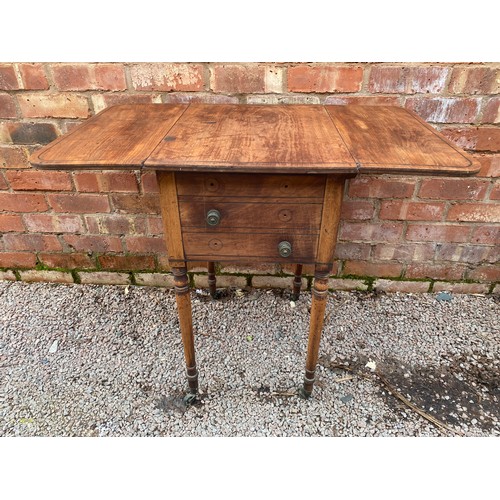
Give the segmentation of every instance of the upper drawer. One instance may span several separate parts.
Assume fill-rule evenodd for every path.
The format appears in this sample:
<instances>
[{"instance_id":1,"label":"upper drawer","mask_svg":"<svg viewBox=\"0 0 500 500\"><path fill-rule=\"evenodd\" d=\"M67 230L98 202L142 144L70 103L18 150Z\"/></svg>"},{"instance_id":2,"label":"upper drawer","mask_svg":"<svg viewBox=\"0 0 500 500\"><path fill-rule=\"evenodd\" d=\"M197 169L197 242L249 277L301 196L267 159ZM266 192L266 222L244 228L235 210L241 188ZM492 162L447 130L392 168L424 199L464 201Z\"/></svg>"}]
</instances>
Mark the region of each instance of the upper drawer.
<instances>
[{"instance_id":1,"label":"upper drawer","mask_svg":"<svg viewBox=\"0 0 500 500\"><path fill-rule=\"evenodd\" d=\"M261 174L257 175L247 174L235 174L211 173L176 173L177 190L178 196L215 196L238 197L261 197L265 198L292 197L294 201L300 203L302 198L323 198L326 176L322 175L284 175Z\"/></svg>"}]
</instances>

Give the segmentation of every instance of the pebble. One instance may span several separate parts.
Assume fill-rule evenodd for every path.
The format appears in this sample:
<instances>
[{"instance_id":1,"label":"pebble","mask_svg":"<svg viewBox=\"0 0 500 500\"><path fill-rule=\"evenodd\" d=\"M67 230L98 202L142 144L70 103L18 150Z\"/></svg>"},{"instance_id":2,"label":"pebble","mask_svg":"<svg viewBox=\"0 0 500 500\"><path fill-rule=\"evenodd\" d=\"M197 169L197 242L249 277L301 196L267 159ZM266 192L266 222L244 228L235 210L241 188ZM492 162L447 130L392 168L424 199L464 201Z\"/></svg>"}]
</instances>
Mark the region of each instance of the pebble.
<instances>
[{"instance_id":1,"label":"pebble","mask_svg":"<svg viewBox=\"0 0 500 500\"><path fill-rule=\"evenodd\" d=\"M312 398L304 400L295 395L302 381L306 353L311 293L303 292L293 308L289 291L253 294L256 300L247 300L247 289L215 301L205 293L191 292L198 369L200 374L200 399L190 407L182 404L186 391L184 356L173 292L159 288L129 286L127 294L122 286L33 284L0 282L0 436L440 436L440 430L406 407L401 412L401 403L374 381L357 376L337 383L348 372L329 368L327 364L376 363L377 371L383 360L393 359L403 378L409 367L438 367L453 354L471 364L473 352L480 364L500 358L499 304L491 296L477 297L456 294L450 303L439 303L433 294L368 294L344 292L329 293L326 314L330 313L322 337L316 383ZM498 414L489 417L494 423L488 427L484 418L469 420L462 409L458 427L469 436L498 436ZM477 397L471 393L461 404ZM448 400L447 395L435 400Z\"/></svg>"}]
</instances>

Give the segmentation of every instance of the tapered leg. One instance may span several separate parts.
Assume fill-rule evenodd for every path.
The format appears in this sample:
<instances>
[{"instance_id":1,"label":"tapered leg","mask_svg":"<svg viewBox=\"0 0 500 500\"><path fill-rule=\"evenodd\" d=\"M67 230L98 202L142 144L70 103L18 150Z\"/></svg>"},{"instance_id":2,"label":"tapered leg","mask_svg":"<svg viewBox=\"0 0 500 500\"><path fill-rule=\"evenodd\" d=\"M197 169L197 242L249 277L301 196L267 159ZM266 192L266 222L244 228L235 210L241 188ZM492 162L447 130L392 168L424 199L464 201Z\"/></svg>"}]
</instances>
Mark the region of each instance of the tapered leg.
<instances>
[{"instance_id":1,"label":"tapered leg","mask_svg":"<svg viewBox=\"0 0 500 500\"><path fill-rule=\"evenodd\" d=\"M315 271L314 282L312 290L312 300L308 347L305 374L303 388L301 388L301 396L307 398L311 395L315 379L315 373L323 324L328 291L328 278L330 269L326 269L322 266L316 266Z\"/></svg>"},{"instance_id":2,"label":"tapered leg","mask_svg":"<svg viewBox=\"0 0 500 500\"><path fill-rule=\"evenodd\" d=\"M299 298L302 281L302 268L303 268L302 264L297 264L295 267L295 273L293 282L293 286L292 299L296 302Z\"/></svg>"},{"instance_id":3,"label":"tapered leg","mask_svg":"<svg viewBox=\"0 0 500 500\"><path fill-rule=\"evenodd\" d=\"M209 291L212 298L216 298L216 282L215 267L215 263L213 262L208 262L208 281Z\"/></svg>"},{"instance_id":4,"label":"tapered leg","mask_svg":"<svg viewBox=\"0 0 500 500\"><path fill-rule=\"evenodd\" d=\"M192 325L191 301L189 293L189 284L186 267L173 268L174 284L181 333L184 349L188 381L190 393L196 394L198 389L198 375L196 367L193 330Z\"/></svg>"}]
</instances>

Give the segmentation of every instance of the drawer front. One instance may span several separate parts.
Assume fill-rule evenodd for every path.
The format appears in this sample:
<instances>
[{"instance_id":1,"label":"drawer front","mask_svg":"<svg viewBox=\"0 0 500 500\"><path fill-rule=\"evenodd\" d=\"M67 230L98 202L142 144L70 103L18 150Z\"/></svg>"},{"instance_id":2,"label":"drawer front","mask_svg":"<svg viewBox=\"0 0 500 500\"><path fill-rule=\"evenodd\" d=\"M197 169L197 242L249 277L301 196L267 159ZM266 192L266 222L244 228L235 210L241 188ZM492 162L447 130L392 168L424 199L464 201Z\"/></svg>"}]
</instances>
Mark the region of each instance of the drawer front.
<instances>
[{"instance_id":1,"label":"drawer front","mask_svg":"<svg viewBox=\"0 0 500 500\"><path fill-rule=\"evenodd\" d=\"M252 229L257 232L264 229L284 229L291 232L318 232L320 228L322 203L295 204L286 199L287 203L283 199L278 202L269 202L255 203L239 201L227 202L225 198L208 197L197 200L189 199L189 201L179 200L179 207L180 217L183 230L191 227L204 228L213 232L227 231L232 228L240 229L245 228ZM217 220L215 224L209 224L208 215L216 211Z\"/></svg>"},{"instance_id":2,"label":"drawer front","mask_svg":"<svg viewBox=\"0 0 500 500\"><path fill-rule=\"evenodd\" d=\"M184 249L187 260L213 260L236 261L248 258L255 260L273 262L288 262L311 263L315 261L318 239L318 234L293 234L282 232L261 233L249 232L222 232L214 233L201 231L185 232L183 236ZM291 254L287 257L280 256L279 244L287 241L291 247Z\"/></svg>"},{"instance_id":3,"label":"drawer front","mask_svg":"<svg viewBox=\"0 0 500 500\"><path fill-rule=\"evenodd\" d=\"M291 197L299 204L304 198L323 198L326 179L325 175L278 175L260 174L256 175L248 174L228 174L212 172L208 173L176 173L177 189L178 196L199 196L256 197L268 198Z\"/></svg>"}]
</instances>

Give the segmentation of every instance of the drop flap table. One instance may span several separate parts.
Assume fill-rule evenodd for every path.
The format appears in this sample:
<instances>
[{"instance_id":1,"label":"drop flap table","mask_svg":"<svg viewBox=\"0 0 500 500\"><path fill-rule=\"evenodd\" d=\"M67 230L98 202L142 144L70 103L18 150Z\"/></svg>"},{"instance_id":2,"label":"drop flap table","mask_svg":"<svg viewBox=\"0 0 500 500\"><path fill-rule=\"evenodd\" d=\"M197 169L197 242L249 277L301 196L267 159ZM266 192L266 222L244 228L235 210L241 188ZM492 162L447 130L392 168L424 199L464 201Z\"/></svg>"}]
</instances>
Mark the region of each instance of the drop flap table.
<instances>
[{"instance_id":1,"label":"drop flap table","mask_svg":"<svg viewBox=\"0 0 500 500\"><path fill-rule=\"evenodd\" d=\"M198 384L188 278L186 263L192 261L207 261L210 293L214 296L216 284L214 261L294 263L293 294L298 298L303 263L315 265L311 312L304 382L299 393L305 398L312 394L328 289L328 280L333 262L345 180L360 173L411 175L422 174L461 176L475 174L480 167L477 161L452 144L415 114L403 108L387 106L271 105L217 105L192 103L188 104L146 104L114 106L106 109L34 153L30 159L33 166L50 169L151 169L156 171L160 192L160 202L169 262L172 267L190 394L197 394Z\"/></svg>"}]
</instances>

